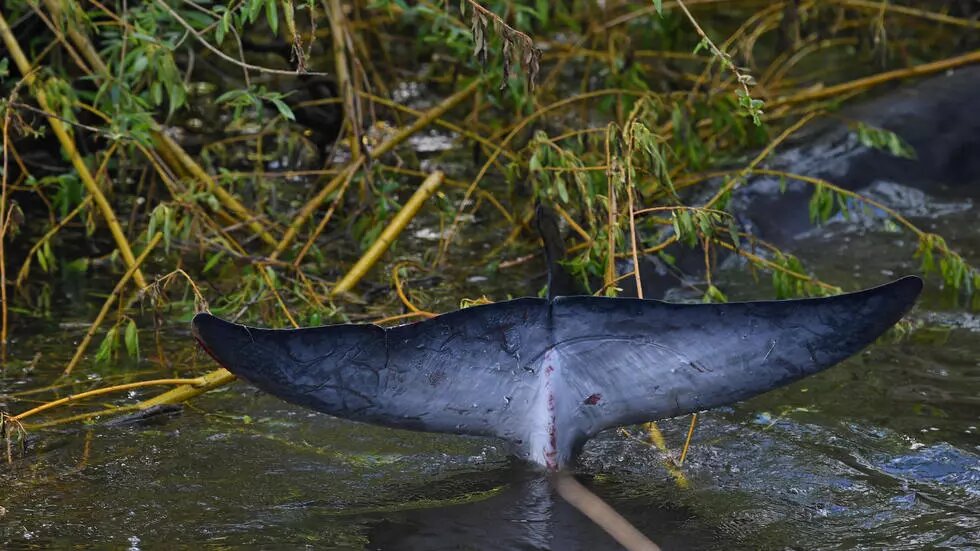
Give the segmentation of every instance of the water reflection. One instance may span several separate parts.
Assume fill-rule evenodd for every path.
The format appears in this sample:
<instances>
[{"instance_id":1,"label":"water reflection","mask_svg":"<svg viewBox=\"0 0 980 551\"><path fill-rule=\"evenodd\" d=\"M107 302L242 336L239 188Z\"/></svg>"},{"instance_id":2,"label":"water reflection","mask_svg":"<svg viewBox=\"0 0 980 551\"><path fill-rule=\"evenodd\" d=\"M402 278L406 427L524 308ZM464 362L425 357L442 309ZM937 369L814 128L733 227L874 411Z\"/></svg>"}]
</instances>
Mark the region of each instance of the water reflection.
<instances>
[{"instance_id":1,"label":"water reflection","mask_svg":"<svg viewBox=\"0 0 980 551\"><path fill-rule=\"evenodd\" d=\"M458 506L415 510L379 515L369 534L369 547L383 549L617 549L615 542L600 528L557 495L550 482L541 472L514 464L510 469L496 471L484 482L497 485L495 495L486 499ZM677 548L676 530L691 518L684 510L606 495L605 499L613 501L619 511L642 528L647 536L668 548ZM465 475L444 483L460 488L473 485L473 476ZM703 533L693 539L685 536L684 543L689 546L707 542L711 534ZM611 488L607 485L596 485L592 479L582 479L595 492L606 493Z\"/></svg>"}]
</instances>

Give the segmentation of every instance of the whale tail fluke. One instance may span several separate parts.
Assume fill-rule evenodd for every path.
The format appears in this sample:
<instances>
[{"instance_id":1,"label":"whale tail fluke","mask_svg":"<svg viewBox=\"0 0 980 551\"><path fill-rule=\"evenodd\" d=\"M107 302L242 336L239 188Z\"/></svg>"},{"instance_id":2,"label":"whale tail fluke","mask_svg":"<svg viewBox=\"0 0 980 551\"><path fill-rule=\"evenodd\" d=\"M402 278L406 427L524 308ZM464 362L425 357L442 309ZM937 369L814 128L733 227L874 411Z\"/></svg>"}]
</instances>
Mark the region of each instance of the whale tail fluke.
<instances>
[{"instance_id":1,"label":"whale tail fluke","mask_svg":"<svg viewBox=\"0 0 980 551\"><path fill-rule=\"evenodd\" d=\"M908 277L872 289L825 298L717 304L676 304L650 300L577 296L546 299L527 298L467 308L416 323L385 329L372 325L341 325L291 330L255 329L227 322L205 313L194 318L194 333L205 349L224 367L273 395L335 416L401 428L502 437L514 443L520 456L550 467L568 464L585 440L605 428L665 418L733 403L762 393L823 370L862 350L901 318L914 303L923 286L920 278Z\"/></svg>"}]
</instances>

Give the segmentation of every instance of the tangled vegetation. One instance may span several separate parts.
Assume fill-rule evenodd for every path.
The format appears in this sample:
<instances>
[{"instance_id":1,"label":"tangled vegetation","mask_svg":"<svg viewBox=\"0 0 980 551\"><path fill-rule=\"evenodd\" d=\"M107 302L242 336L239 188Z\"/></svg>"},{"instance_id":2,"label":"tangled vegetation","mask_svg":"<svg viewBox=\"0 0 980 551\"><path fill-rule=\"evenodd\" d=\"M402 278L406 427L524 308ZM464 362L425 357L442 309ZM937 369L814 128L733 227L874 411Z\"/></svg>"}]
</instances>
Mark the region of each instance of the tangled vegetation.
<instances>
[{"instance_id":1,"label":"tangled vegetation","mask_svg":"<svg viewBox=\"0 0 980 551\"><path fill-rule=\"evenodd\" d=\"M536 202L552 204L576 236L567 264L574 275L596 293L614 294L624 279L615 262L665 252L676 241L704 252L703 300L726 300L712 279L719 249L742 255L750 268L770 274L779 297L838 293L837 282L823 281L799 259L755 238L737 223L730 206L732 191L757 174L772 151L813 119L875 86L980 61L969 40L980 25L955 2L669 0L648 2L494 2L238 0L232 2L55 0L11 0L0 9L3 166L0 208L0 278L3 348L19 320L53 315L59 280L90 277L107 283L105 301L64 372L126 354L166 361L160 338L164 309L172 318L204 307L282 327L361 319L394 323L432 315L447 305L421 282L458 261L461 245L491 228L505 236L473 261L475 271L496 273L540 258L533 219ZM811 216L817 223L859 203L888 212L888 223L916 237L923 269L957 292L972 293L980 284L980 275L937 235L924 231L884 205L827 181L777 173L812 185ZM232 379L220 370L200 376L140 381L139 386L176 385L169 393L122 409L139 409L189 398ZM858 125L861 142L902 155L911 154L893 133ZM50 403L2 421L7 435L21 434L21 420L62 403ZM433 241L398 237L411 220L435 230ZM832 67L812 60L833 54L862 59L860 67ZM426 147L434 126L453 138L449 146ZM63 398L66 402L135 386L131 384ZM152 328L156 353L144 350Z\"/></svg>"}]
</instances>

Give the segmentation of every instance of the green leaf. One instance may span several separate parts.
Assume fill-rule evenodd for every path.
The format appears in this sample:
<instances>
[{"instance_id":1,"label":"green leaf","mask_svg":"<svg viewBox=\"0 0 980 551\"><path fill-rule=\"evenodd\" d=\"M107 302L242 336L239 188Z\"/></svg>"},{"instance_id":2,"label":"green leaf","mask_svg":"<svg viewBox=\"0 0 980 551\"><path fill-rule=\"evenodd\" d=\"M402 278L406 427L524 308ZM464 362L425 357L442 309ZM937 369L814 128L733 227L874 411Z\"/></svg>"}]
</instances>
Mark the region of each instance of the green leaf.
<instances>
[{"instance_id":1,"label":"green leaf","mask_svg":"<svg viewBox=\"0 0 980 551\"><path fill-rule=\"evenodd\" d=\"M157 218L158 220L157 210L164 205L160 205L154 211L151 215L148 223L147 232L147 238L150 239L156 234Z\"/></svg>"},{"instance_id":2,"label":"green leaf","mask_svg":"<svg viewBox=\"0 0 980 551\"><path fill-rule=\"evenodd\" d=\"M719 289L715 285L710 285L706 291L702 298L702 303L709 303L713 302L718 303L723 303L728 301L727 296Z\"/></svg>"},{"instance_id":3,"label":"green leaf","mask_svg":"<svg viewBox=\"0 0 980 551\"><path fill-rule=\"evenodd\" d=\"M38 249L36 253L36 257L39 265L44 272L49 272L49 266L48 268L47 258L44 252L44 247L47 246L47 240L44 246Z\"/></svg>"},{"instance_id":4,"label":"green leaf","mask_svg":"<svg viewBox=\"0 0 980 551\"><path fill-rule=\"evenodd\" d=\"M264 4L265 0L248 0L246 15L249 22L255 22L260 11Z\"/></svg>"},{"instance_id":5,"label":"green leaf","mask_svg":"<svg viewBox=\"0 0 980 551\"><path fill-rule=\"evenodd\" d=\"M320 312L316 311L312 313L308 316L309 325L313 326L317 326L322 325L322 316Z\"/></svg>"},{"instance_id":6,"label":"green leaf","mask_svg":"<svg viewBox=\"0 0 980 551\"><path fill-rule=\"evenodd\" d=\"M728 222L728 230L729 234L732 244L737 248L739 247L741 242L740 238L738 234L738 227L733 217L729 217Z\"/></svg>"},{"instance_id":7,"label":"green leaf","mask_svg":"<svg viewBox=\"0 0 980 551\"><path fill-rule=\"evenodd\" d=\"M563 179L560 177L556 179L556 185L558 193L560 198L563 203L568 203L570 199L569 200L569 195Z\"/></svg>"},{"instance_id":8,"label":"green leaf","mask_svg":"<svg viewBox=\"0 0 980 551\"><path fill-rule=\"evenodd\" d=\"M118 345L117 340L118 333L116 327L112 327L107 333L100 345L95 357L95 361L98 363L103 363L111 358L112 354Z\"/></svg>"},{"instance_id":9,"label":"green leaf","mask_svg":"<svg viewBox=\"0 0 980 551\"><path fill-rule=\"evenodd\" d=\"M537 153L536 151L530 158L528 166L529 172L534 173L542 171L542 165Z\"/></svg>"},{"instance_id":10,"label":"green leaf","mask_svg":"<svg viewBox=\"0 0 980 551\"><path fill-rule=\"evenodd\" d=\"M206 273L213 269L224 256L224 251L220 251L210 256L202 269L202 273Z\"/></svg>"},{"instance_id":11,"label":"green leaf","mask_svg":"<svg viewBox=\"0 0 980 551\"><path fill-rule=\"evenodd\" d=\"M284 102L280 99L276 98L272 98L271 101L281 115L286 119L291 121L295 121L295 116L293 112L289 106Z\"/></svg>"},{"instance_id":12,"label":"green leaf","mask_svg":"<svg viewBox=\"0 0 980 551\"><path fill-rule=\"evenodd\" d=\"M162 83L158 81L154 81L151 85L150 90L151 95L151 99L155 105L161 105L163 101L163 87Z\"/></svg>"},{"instance_id":13,"label":"green leaf","mask_svg":"<svg viewBox=\"0 0 980 551\"><path fill-rule=\"evenodd\" d=\"M224 23L225 19L223 17L221 21L215 28L215 43L218 47L221 45L227 32L227 27Z\"/></svg>"},{"instance_id":14,"label":"green leaf","mask_svg":"<svg viewBox=\"0 0 980 551\"><path fill-rule=\"evenodd\" d=\"M710 217L705 212L698 211L696 214L696 219L699 227L702 233L709 237L713 232L713 228Z\"/></svg>"},{"instance_id":15,"label":"green leaf","mask_svg":"<svg viewBox=\"0 0 980 551\"><path fill-rule=\"evenodd\" d=\"M275 0L266 0L266 17L273 35L278 34L278 26L279 22L277 5Z\"/></svg>"},{"instance_id":16,"label":"green leaf","mask_svg":"<svg viewBox=\"0 0 980 551\"><path fill-rule=\"evenodd\" d=\"M126 327L124 334L124 341L127 353L130 357L137 358L139 357L139 340L137 326L134 320L130 319Z\"/></svg>"},{"instance_id":17,"label":"green leaf","mask_svg":"<svg viewBox=\"0 0 980 551\"><path fill-rule=\"evenodd\" d=\"M914 159L917 157L915 150L897 134L888 130L872 126L859 122L855 128L855 133L860 143L865 146L871 148L886 151L895 156L903 158Z\"/></svg>"},{"instance_id":18,"label":"green leaf","mask_svg":"<svg viewBox=\"0 0 980 551\"><path fill-rule=\"evenodd\" d=\"M696 46L693 51L693 54L697 54L700 50L705 49L710 49L708 38L703 38ZM737 93L741 92L741 90L736 90Z\"/></svg>"},{"instance_id":19,"label":"green leaf","mask_svg":"<svg viewBox=\"0 0 980 551\"><path fill-rule=\"evenodd\" d=\"M149 60L146 56L140 55L132 65L132 71L138 74L143 72L149 64Z\"/></svg>"}]
</instances>

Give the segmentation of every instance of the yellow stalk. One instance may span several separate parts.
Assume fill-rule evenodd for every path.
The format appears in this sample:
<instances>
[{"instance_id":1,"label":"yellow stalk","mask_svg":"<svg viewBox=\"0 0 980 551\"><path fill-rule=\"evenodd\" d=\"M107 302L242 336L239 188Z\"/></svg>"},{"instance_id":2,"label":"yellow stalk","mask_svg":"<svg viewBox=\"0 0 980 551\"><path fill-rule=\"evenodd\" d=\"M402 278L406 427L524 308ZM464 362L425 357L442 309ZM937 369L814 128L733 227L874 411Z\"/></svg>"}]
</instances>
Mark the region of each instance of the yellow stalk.
<instances>
[{"instance_id":1,"label":"yellow stalk","mask_svg":"<svg viewBox=\"0 0 980 551\"><path fill-rule=\"evenodd\" d=\"M69 374L79 362L97 330L122 292L123 289L130 279L137 271L139 266L149 255L162 238L162 233L157 233L150 241L145 249L138 258L134 261L134 265L128 270L124 274L117 283L112 292L104 303L98 315L89 328L86 334L77 348L73 357L67 366L64 372L65 375ZM141 285L141 289L145 287L145 285Z\"/></svg>"},{"instance_id":2,"label":"yellow stalk","mask_svg":"<svg viewBox=\"0 0 980 551\"><path fill-rule=\"evenodd\" d=\"M195 378L193 379L159 379L129 383L108 387L96 389L72 395L46 403L12 417L13 420L20 421L28 417L47 410L70 402L74 402L82 399L116 392L149 386L172 385L196 385L204 383L203 378Z\"/></svg>"},{"instance_id":3,"label":"yellow stalk","mask_svg":"<svg viewBox=\"0 0 980 551\"><path fill-rule=\"evenodd\" d=\"M691 421L687 435L678 464L682 466L686 458L689 448L691 442L693 437L694 431L697 421L697 412L692 415Z\"/></svg>"},{"instance_id":4,"label":"yellow stalk","mask_svg":"<svg viewBox=\"0 0 980 551\"><path fill-rule=\"evenodd\" d=\"M356 285L380 258L416 214L424 203L441 185L444 179L444 173L439 170L430 174L385 228L373 244L341 280L331 292L331 297L348 291Z\"/></svg>"},{"instance_id":5,"label":"yellow stalk","mask_svg":"<svg viewBox=\"0 0 980 551\"><path fill-rule=\"evenodd\" d=\"M208 191L215 195L219 202L233 213L267 244L274 247L279 243L258 221L256 216L233 195L217 184L211 176L197 163L171 138L162 131L154 130L153 135L154 144L159 149L167 151L169 155L164 155L164 159L173 159L188 173L197 180L203 183Z\"/></svg>"},{"instance_id":6,"label":"yellow stalk","mask_svg":"<svg viewBox=\"0 0 980 551\"><path fill-rule=\"evenodd\" d=\"M475 92L483 82L483 78L477 78L466 87L427 111L410 125L402 129L371 150L370 154L374 157L380 157L393 149L411 136L443 115ZM277 259L292 243L298 235L301 228L333 191L364 164L365 156L361 156L355 160L344 170L336 176L302 207L284 234L282 239L270 258Z\"/></svg>"},{"instance_id":7,"label":"yellow stalk","mask_svg":"<svg viewBox=\"0 0 980 551\"><path fill-rule=\"evenodd\" d=\"M157 148L173 171L190 175L205 185L225 207L236 215L240 221L245 222L264 242L274 247L278 242L256 220L256 216L231 194L216 184L211 176L196 162L154 122L152 137ZM66 26L68 37L97 76L104 77L108 76L108 69L89 39L79 31L76 25L70 24ZM55 0L45 0L45 5L56 21L60 17L62 5Z\"/></svg>"},{"instance_id":8,"label":"yellow stalk","mask_svg":"<svg viewBox=\"0 0 980 551\"><path fill-rule=\"evenodd\" d=\"M234 380L235 376L226 370L222 368L196 378L149 381L143 382L142 386L148 386L152 383L161 384L177 384L181 385L153 398L134 404L114 408L110 408L57 419L37 424L26 425L25 428L36 429L99 417L106 415L114 415L131 411L144 410L154 406L168 404L176 404L186 401L217 387L222 386ZM120 387L109 387L118 389ZM105 391L107 389L96 389Z\"/></svg>"},{"instance_id":9,"label":"yellow stalk","mask_svg":"<svg viewBox=\"0 0 980 551\"><path fill-rule=\"evenodd\" d=\"M210 390L224 385L236 379L234 374L223 368L221 368L210 372L198 378L200 382L196 384L188 384L179 386L153 398L143 401L136 405L135 409L146 409L156 405L180 403L195 397Z\"/></svg>"},{"instance_id":10,"label":"yellow stalk","mask_svg":"<svg viewBox=\"0 0 980 551\"><path fill-rule=\"evenodd\" d=\"M974 63L980 62L980 49L961 55L937 61L885 72L816 90L805 90L794 95L768 102L765 107L772 109L779 106L817 100L835 96L857 90L861 90L892 81L935 73Z\"/></svg>"},{"instance_id":11,"label":"yellow stalk","mask_svg":"<svg viewBox=\"0 0 980 551\"><path fill-rule=\"evenodd\" d=\"M36 81L31 65L22 51L5 18L0 11L0 35L24 80L31 88L42 110L48 114L47 119L54 133L78 174L86 190L93 198L110 231L124 261L133 272L132 277L138 286L145 287L147 282L138 267L129 243L108 200L102 192L77 149L73 140L63 122L55 116L48 103L46 95L42 88L34 86Z\"/></svg>"},{"instance_id":12,"label":"yellow stalk","mask_svg":"<svg viewBox=\"0 0 980 551\"><path fill-rule=\"evenodd\" d=\"M346 18L339 0L324 0L324 7L327 12L331 30L332 46L337 84L340 91L347 120L350 126L352 139L350 140L351 154L352 160L361 156L360 129L361 123L356 103L357 97L354 82L351 78L347 62L346 33Z\"/></svg>"}]
</instances>

